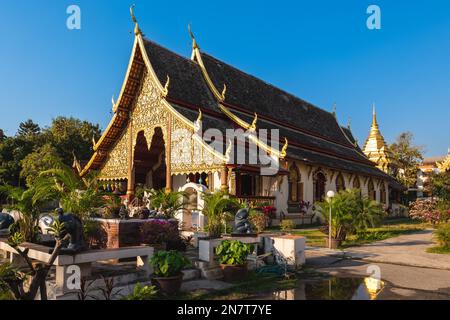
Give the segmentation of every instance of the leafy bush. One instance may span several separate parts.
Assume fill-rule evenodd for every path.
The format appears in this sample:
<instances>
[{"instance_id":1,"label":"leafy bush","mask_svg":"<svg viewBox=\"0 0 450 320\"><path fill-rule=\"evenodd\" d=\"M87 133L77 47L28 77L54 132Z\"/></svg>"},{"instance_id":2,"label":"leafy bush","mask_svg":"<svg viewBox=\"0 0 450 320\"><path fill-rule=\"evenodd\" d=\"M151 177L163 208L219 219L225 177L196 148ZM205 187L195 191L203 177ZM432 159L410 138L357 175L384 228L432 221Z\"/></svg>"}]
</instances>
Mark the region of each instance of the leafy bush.
<instances>
[{"instance_id":1,"label":"leafy bush","mask_svg":"<svg viewBox=\"0 0 450 320\"><path fill-rule=\"evenodd\" d=\"M450 221L449 223L443 224L438 227L434 232L434 235L440 246L443 247L450 248Z\"/></svg>"},{"instance_id":2,"label":"leafy bush","mask_svg":"<svg viewBox=\"0 0 450 320\"><path fill-rule=\"evenodd\" d=\"M145 286L141 285L143 284L137 283L133 291L130 295L123 297L123 300L152 300L157 298L158 292L155 286Z\"/></svg>"},{"instance_id":3,"label":"leafy bush","mask_svg":"<svg viewBox=\"0 0 450 320\"><path fill-rule=\"evenodd\" d=\"M174 191L168 192L162 188L161 190L153 191L150 196L150 201L152 208L161 212L168 218L173 218L178 211L184 209L186 204L186 192L176 192Z\"/></svg>"},{"instance_id":4,"label":"leafy bush","mask_svg":"<svg viewBox=\"0 0 450 320\"><path fill-rule=\"evenodd\" d=\"M215 251L219 258L220 264L237 265L243 265L248 255L253 251L254 247L252 244L245 244L240 241L236 240L223 240L220 245L216 247Z\"/></svg>"},{"instance_id":5,"label":"leafy bush","mask_svg":"<svg viewBox=\"0 0 450 320\"><path fill-rule=\"evenodd\" d=\"M276 208L274 206L268 205L264 205L263 207L262 205L262 210L264 214L265 214L268 219L275 219L276 217Z\"/></svg>"},{"instance_id":6,"label":"leafy bush","mask_svg":"<svg viewBox=\"0 0 450 320\"><path fill-rule=\"evenodd\" d=\"M204 201L204 205L203 214L207 217L208 223L207 229L210 236L218 239L221 235L225 225L227 212L231 212L238 209L240 206L239 202L235 199L229 197L229 195L219 191L212 193L203 193L202 196Z\"/></svg>"},{"instance_id":7,"label":"leafy bush","mask_svg":"<svg viewBox=\"0 0 450 320\"><path fill-rule=\"evenodd\" d=\"M267 219L268 219L266 215L262 212L257 211L255 210L251 210L250 212L249 219L251 223L255 229L258 233L263 232L266 227Z\"/></svg>"},{"instance_id":8,"label":"leafy bush","mask_svg":"<svg viewBox=\"0 0 450 320\"><path fill-rule=\"evenodd\" d=\"M182 269L190 265L190 261L179 252L171 250L173 251L162 251L156 252L150 260L150 264L154 267L154 275L158 277L170 277L179 275Z\"/></svg>"},{"instance_id":9,"label":"leafy bush","mask_svg":"<svg viewBox=\"0 0 450 320\"><path fill-rule=\"evenodd\" d=\"M103 226L100 222L91 219L87 219L83 224L83 229L85 238L89 248L106 248L107 244L108 236Z\"/></svg>"},{"instance_id":10,"label":"leafy bush","mask_svg":"<svg viewBox=\"0 0 450 320\"><path fill-rule=\"evenodd\" d=\"M11 204L7 206L7 209L20 211L20 218L14 224L10 226L10 230L11 234L18 232L24 235L25 241L37 243L40 237L38 224L40 215L44 207L47 203L48 198L46 197L35 198L38 190L33 186L26 190L17 187L9 186L0 186L0 194L5 195Z\"/></svg>"},{"instance_id":11,"label":"leafy bush","mask_svg":"<svg viewBox=\"0 0 450 320\"><path fill-rule=\"evenodd\" d=\"M141 242L145 244L161 244L165 243L169 241L174 241L179 240L180 236L179 237L178 223L176 220L154 219L146 222L141 226Z\"/></svg>"},{"instance_id":12,"label":"leafy bush","mask_svg":"<svg viewBox=\"0 0 450 320\"><path fill-rule=\"evenodd\" d=\"M443 219L442 213L438 207L438 201L434 199L418 199L410 204L410 217L413 219L419 220L435 224L439 222Z\"/></svg>"},{"instance_id":13,"label":"leafy bush","mask_svg":"<svg viewBox=\"0 0 450 320\"><path fill-rule=\"evenodd\" d=\"M282 220L280 226L281 230L286 231L290 230L295 229L296 225L294 221L295 220L288 219L284 219L286 220Z\"/></svg>"},{"instance_id":14,"label":"leafy bush","mask_svg":"<svg viewBox=\"0 0 450 320\"><path fill-rule=\"evenodd\" d=\"M119 213L122 203L121 204L121 199L119 196L115 195L109 195L104 197L105 204L104 205L104 217L107 218L119 218Z\"/></svg>"},{"instance_id":15,"label":"leafy bush","mask_svg":"<svg viewBox=\"0 0 450 320\"><path fill-rule=\"evenodd\" d=\"M361 241L377 241L386 239L392 236L393 235L389 232L381 231L376 231L374 232L361 232L356 235L358 240Z\"/></svg>"}]
</instances>

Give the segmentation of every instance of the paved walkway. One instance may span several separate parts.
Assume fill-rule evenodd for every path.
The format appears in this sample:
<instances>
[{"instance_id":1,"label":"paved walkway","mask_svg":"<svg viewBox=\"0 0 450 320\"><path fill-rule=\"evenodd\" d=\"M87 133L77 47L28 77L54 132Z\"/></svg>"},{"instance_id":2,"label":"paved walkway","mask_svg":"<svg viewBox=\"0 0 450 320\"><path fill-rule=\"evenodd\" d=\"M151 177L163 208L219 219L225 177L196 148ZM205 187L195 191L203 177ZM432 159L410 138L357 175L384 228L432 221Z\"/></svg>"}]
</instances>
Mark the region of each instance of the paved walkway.
<instances>
[{"instance_id":1,"label":"paved walkway","mask_svg":"<svg viewBox=\"0 0 450 320\"><path fill-rule=\"evenodd\" d=\"M306 251L307 264L317 265L330 263L334 260L340 260L344 258L363 260L369 262L383 263L410 266L424 268L430 268L446 270L450 270L450 255L427 253L426 249L435 245L432 239L432 230L426 230L418 232L368 244L357 247L353 247L342 250L330 250L323 248L317 248L309 247Z\"/></svg>"}]
</instances>

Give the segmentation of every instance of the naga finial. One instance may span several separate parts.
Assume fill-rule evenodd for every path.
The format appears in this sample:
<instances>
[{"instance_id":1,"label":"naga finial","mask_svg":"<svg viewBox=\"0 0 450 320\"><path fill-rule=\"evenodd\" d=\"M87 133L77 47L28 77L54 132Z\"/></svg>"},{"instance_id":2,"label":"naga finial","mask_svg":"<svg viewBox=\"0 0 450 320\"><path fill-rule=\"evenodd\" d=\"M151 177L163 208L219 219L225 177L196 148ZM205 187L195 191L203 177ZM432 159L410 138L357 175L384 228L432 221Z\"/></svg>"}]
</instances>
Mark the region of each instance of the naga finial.
<instances>
[{"instance_id":1,"label":"naga finial","mask_svg":"<svg viewBox=\"0 0 450 320\"><path fill-rule=\"evenodd\" d=\"M114 94L111 99L113 110L115 107L116 103L114 98Z\"/></svg>"},{"instance_id":2,"label":"naga finial","mask_svg":"<svg viewBox=\"0 0 450 320\"><path fill-rule=\"evenodd\" d=\"M349 117L348 120L347 127L350 131L351 129L351 118Z\"/></svg>"},{"instance_id":3,"label":"naga finial","mask_svg":"<svg viewBox=\"0 0 450 320\"><path fill-rule=\"evenodd\" d=\"M202 113L201 109L199 109L199 113L198 117L196 121L199 122L203 121L202 120Z\"/></svg>"},{"instance_id":4,"label":"naga finial","mask_svg":"<svg viewBox=\"0 0 450 320\"><path fill-rule=\"evenodd\" d=\"M134 14L133 10L135 6L135 4L133 4L130 8L130 13L132 20L135 24L135 29L134 31L135 35L142 34L140 28L139 28L137 20Z\"/></svg>"},{"instance_id":5,"label":"naga finial","mask_svg":"<svg viewBox=\"0 0 450 320\"><path fill-rule=\"evenodd\" d=\"M168 94L168 90L170 83L170 79L169 75L167 75L167 79L162 92L163 97L166 97Z\"/></svg>"},{"instance_id":6,"label":"naga finial","mask_svg":"<svg viewBox=\"0 0 450 320\"><path fill-rule=\"evenodd\" d=\"M337 114L337 107L335 102L333 105L333 111L332 112L335 118L336 118Z\"/></svg>"},{"instance_id":7,"label":"naga finial","mask_svg":"<svg viewBox=\"0 0 450 320\"><path fill-rule=\"evenodd\" d=\"M251 131L255 131L256 129L256 125L258 120L258 116L256 112L253 114L255 115L254 120L253 120L251 125L250 126L249 130Z\"/></svg>"},{"instance_id":8,"label":"naga finial","mask_svg":"<svg viewBox=\"0 0 450 320\"><path fill-rule=\"evenodd\" d=\"M288 142L288 140L285 136L285 143L281 150L280 155L281 158L285 158L287 154Z\"/></svg>"},{"instance_id":9,"label":"naga finial","mask_svg":"<svg viewBox=\"0 0 450 320\"><path fill-rule=\"evenodd\" d=\"M189 34L192 39L193 43L192 42L192 47L193 49L197 49L198 47L195 37L191 29L191 25L189 22L188 26L188 30Z\"/></svg>"},{"instance_id":10,"label":"naga finial","mask_svg":"<svg viewBox=\"0 0 450 320\"><path fill-rule=\"evenodd\" d=\"M225 93L226 95L227 87L225 83L222 91L221 96L222 101L226 100L225 99Z\"/></svg>"},{"instance_id":11,"label":"naga finial","mask_svg":"<svg viewBox=\"0 0 450 320\"><path fill-rule=\"evenodd\" d=\"M228 162L229 162L232 149L233 144L230 138L228 141L228 146L225 153L225 157L227 161Z\"/></svg>"},{"instance_id":12,"label":"naga finial","mask_svg":"<svg viewBox=\"0 0 450 320\"><path fill-rule=\"evenodd\" d=\"M95 140L95 138L96 137L92 136L92 143L94 148L97 143Z\"/></svg>"}]
</instances>

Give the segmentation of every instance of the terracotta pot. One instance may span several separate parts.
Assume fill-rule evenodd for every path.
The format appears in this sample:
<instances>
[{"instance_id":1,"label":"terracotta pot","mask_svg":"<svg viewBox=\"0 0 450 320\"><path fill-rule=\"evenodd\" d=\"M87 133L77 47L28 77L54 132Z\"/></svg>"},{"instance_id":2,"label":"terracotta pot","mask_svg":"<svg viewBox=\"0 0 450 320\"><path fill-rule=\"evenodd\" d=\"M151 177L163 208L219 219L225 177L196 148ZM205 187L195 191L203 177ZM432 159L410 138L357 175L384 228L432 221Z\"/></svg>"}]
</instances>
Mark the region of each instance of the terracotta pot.
<instances>
[{"instance_id":1,"label":"terracotta pot","mask_svg":"<svg viewBox=\"0 0 450 320\"><path fill-rule=\"evenodd\" d=\"M176 276L170 277L155 277L152 279L152 283L158 287L163 293L169 296L177 294L180 290L180 289L182 282L183 274L181 274Z\"/></svg>"},{"instance_id":2,"label":"terracotta pot","mask_svg":"<svg viewBox=\"0 0 450 320\"><path fill-rule=\"evenodd\" d=\"M248 272L247 264L240 265L236 265L220 264L220 267L223 273L224 277L224 281L229 282L236 282L245 280L247 278Z\"/></svg>"},{"instance_id":3,"label":"terracotta pot","mask_svg":"<svg viewBox=\"0 0 450 320\"><path fill-rule=\"evenodd\" d=\"M340 239L336 239L332 238L331 240L331 249L337 249L341 246L342 242L342 240ZM326 241L326 247L328 248L330 247L329 244L329 239L327 236Z\"/></svg>"}]
</instances>

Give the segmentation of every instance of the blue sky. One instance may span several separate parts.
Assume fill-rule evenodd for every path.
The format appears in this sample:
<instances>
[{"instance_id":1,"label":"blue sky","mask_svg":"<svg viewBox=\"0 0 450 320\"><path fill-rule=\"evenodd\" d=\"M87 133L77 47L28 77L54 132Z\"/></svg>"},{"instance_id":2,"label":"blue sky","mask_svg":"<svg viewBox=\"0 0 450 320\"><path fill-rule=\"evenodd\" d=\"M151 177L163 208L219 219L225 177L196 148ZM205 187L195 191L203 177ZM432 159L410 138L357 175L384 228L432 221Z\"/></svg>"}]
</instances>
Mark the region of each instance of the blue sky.
<instances>
[{"instance_id":1,"label":"blue sky","mask_svg":"<svg viewBox=\"0 0 450 320\"><path fill-rule=\"evenodd\" d=\"M73 116L99 123L104 129L111 118L111 95L118 95L125 73L133 41L133 26L129 14L129 6L136 2L135 12L141 27L147 37L185 56L189 56L191 44L186 25L191 22L201 49L222 60L288 91L324 109L330 110L336 101L339 121L345 125L350 116L353 130L361 145L367 136L371 120L371 104L376 103L379 123L386 140L391 143L402 131L413 131L416 144L425 146L427 156L445 154L450 144L450 15L450 2L445 0L419 1L348 0L344 1L200 1L88 0L3 0L0 5L0 127L9 135L13 135L21 121L31 118L42 125L48 125L53 117L60 115ZM366 28L366 9L371 4L380 5L382 15L382 29L371 31ZM80 5L82 30L71 30L66 29L66 8L72 4Z\"/></svg>"}]
</instances>

